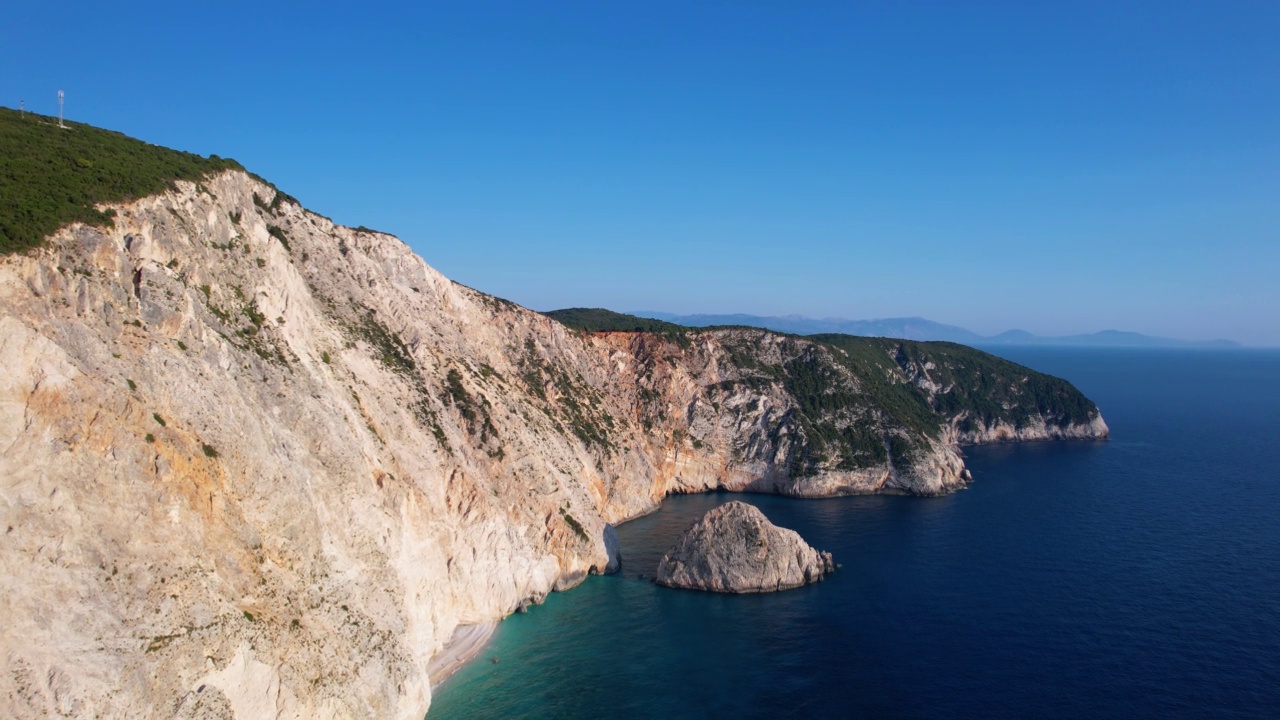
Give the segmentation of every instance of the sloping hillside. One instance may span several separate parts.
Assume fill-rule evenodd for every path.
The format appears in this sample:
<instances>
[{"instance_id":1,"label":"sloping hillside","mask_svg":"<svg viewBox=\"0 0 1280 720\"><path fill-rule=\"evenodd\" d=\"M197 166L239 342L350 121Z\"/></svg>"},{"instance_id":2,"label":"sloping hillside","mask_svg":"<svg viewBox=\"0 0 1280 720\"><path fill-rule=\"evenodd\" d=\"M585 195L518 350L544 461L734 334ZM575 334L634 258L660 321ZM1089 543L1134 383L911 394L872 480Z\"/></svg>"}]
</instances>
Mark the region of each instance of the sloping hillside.
<instances>
[{"instance_id":1,"label":"sloping hillside","mask_svg":"<svg viewBox=\"0 0 1280 720\"><path fill-rule=\"evenodd\" d=\"M98 210L98 204L132 200L171 189L175 180L199 181L208 175L230 169L244 170L235 160L201 156L144 143L118 133L68 121L60 127L56 118L0 108L0 193L0 255L34 247L61 226L73 222L109 227L113 216L110 210Z\"/></svg>"},{"instance_id":2,"label":"sloping hillside","mask_svg":"<svg viewBox=\"0 0 1280 720\"><path fill-rule=\"evenodd\" d=\"M175 179L171 189L107 207L112 223L69 225L0 264L0 599L7 612L0 634L0 714L16 717L422 717L430 702L426 665L458 625L496 619L618 562L613 524L649 511L668 493L723 488L820 496L856 492L941 493L965 484L965 470L936 395L902 394L916 366L887 351L859 365L838 345L750 329L680 332L586 332L451 282L390 236L335 225L243 171L201 171L199 181Z\"/></svg>"}]
</instances>

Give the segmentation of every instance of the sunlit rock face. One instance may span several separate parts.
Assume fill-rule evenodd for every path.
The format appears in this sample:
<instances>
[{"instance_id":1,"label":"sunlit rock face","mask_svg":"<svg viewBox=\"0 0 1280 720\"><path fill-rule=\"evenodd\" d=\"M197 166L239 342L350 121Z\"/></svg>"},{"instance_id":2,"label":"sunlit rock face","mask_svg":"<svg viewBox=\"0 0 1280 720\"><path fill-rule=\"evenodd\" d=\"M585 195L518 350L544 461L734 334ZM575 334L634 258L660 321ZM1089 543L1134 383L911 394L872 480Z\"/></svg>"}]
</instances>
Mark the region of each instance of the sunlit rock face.
<instances>
[{"instance_id":1,"label":"sunlit rock face","mask_svg":"<svg viewBox=\"0 0 1280 720\"><path fill-rule=\"evenodd\" d=\"M727 593L761 593L795 588L818 581L835 569L831 554L816 550L807 544L797 532L774 525L754 506L735 501L714 508L697 520L681 535L672 549L660 561L655 577L657 583L671 587Z\"/></svg>"},{"instance_id":2,"label":"sunlit rock face","mask_svg":"<svg viewBox=\"0 0 1280 720\"><path fill-rule=\"evenodd\" d=\"M619 563L615 523L650 512L666 494L722 488L812 496L881 492L939 494L965 485L964 465L942 418L931 431L876 424L877 439L910 444L911 454L894 459L831 443L819 455L812 417L772 367L812 367L848 397L861 399L859 379L831 364L832 350L809 340L750 330L706 330L686 342L637 333L584 333L442 277L393 236L334 225L240 171L117 207L113 228L68 227L37 250L0 259L0 594L6 617L0 628L0 715L20 717L421 717L430 704L427 664L458 625L493 620ZM831 428L879 420L874 401L865 399L822 411Z\"/></svg>"}]
</instances>

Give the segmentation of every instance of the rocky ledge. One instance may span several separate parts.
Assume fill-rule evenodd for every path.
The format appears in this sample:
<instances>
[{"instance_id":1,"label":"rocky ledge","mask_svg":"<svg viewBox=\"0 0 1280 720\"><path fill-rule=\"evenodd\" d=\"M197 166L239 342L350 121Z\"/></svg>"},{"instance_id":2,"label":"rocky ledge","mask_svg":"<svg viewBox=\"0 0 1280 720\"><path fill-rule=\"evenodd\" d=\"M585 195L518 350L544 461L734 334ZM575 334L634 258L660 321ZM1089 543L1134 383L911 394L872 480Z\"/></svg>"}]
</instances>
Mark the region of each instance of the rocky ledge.
<instances>
[{"instance_id":1,"label":"rocky ledge","mask_svg":"<svg viewBox=\"0 0 1280 720\"><path fill-rule=\"evenodd\" d=\"M830 553L816 550L805 542L797 532L773 525L760 510L743 502L733 501L710 510L688 528L660 561L655 580L658 584L680 588L729 593L769 592L798 587L820 580L835 567Z\"/></svg>"}]
</instances>

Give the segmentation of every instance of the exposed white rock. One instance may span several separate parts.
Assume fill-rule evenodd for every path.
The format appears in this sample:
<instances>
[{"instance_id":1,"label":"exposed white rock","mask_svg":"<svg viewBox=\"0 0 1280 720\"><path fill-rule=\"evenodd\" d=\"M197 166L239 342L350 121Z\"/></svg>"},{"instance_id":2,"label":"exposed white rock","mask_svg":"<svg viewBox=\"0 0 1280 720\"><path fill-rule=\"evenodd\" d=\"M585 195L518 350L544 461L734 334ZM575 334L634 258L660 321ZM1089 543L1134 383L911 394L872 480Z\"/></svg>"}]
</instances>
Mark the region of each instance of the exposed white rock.
<instances>
[{"instance_id":1,"label":"exposed white rock","mask_svg":"<svg viewBox=\"0 0 1280 720\"><path fill-rule=\"evenodd\" d=\"M1039 417L1032 418L1026 425L1015 426L1007 422L999 422L988 425L979 423L977 428L964 431L958 429L965 416L960 416L953 421L950 436L953 441L961 445L976 445L1012 442L1070 439L1100 439L1108 437L1110 432L1105 420L1099 415L1086 423L1058 424L1046 423L1044 419Z\"/></svg>"},{"instance_id":2,"label":"exposed white rock","mask_svg":"<svg viewBox=\"0 0 1280 720\"><path fill-rule=\"evenodd\" d=\"M702 332L689 347L636 333L577 333L540 315L444 279L393 236L344 228L288 202L268 207L275 190L241 172L228 173L118 207L114 228L66 227L40 249L0 260L0 602L7 614L0 628L0 716L17 717L421 718L430 702L429 663L460 625L485 624L619 563L614 524L653 510L665 494L723 488L814 496L878 492L943 493L968 481L953 438L918 438L915 460L904 468L889 462L792 478L787 463L799 446L794 399L776 383L736 384L730 347L750 345L758 361L778 363L829 352L805 340L746 330Z\"/></svg>"},{"instance_id":3,"label":"exposed white rock","mask_svg":"<svg viewBox=\"0 0 1280 720\"><path fill-rule=\"evenodd\" d=\"M275 215L256 208L252 195L270 198L275 191L239 172L225 175L121 207L112 230L75 226L57 234L46 248L0 262L0 594L7 616L0 633L0 716L168 717L177 712L244 718L421 717L429 705L428 662L459 625L488 622L616 563L616 539L604 516L608 493L595 454L558 428L553 404L545 413L511 390L528 341L542 365L596 367L605 354L544 317L490 300L440 276L391 236L352 231L287 203ZM470 399L467 411L490 418L491 432L469 420L446 386L450 369ZM638 515L662 496L662 486L621 503L614 515ZM627 460L652 483L653 465L638 455ZM287 233L289 250L269 230L276 225ZM599 385L603 374L592 371L581 383ZM384 333L404 338L400 349Z\"/></svg>"},{"instance_id":4,"label":"exposed white rock","mask_svg":"<svg viewBox=\"0 0 1280 720\"><path fill-rule=\"evenodd\" d=\"M836 567L830 553L816 550L807 544L797 532L773 525L758 508L733 500L710 510L686 529L660 561L655 577L657 583L671 587L727 593L758 593L788 589L819 581Z\"/></svg>"}]
</instances>

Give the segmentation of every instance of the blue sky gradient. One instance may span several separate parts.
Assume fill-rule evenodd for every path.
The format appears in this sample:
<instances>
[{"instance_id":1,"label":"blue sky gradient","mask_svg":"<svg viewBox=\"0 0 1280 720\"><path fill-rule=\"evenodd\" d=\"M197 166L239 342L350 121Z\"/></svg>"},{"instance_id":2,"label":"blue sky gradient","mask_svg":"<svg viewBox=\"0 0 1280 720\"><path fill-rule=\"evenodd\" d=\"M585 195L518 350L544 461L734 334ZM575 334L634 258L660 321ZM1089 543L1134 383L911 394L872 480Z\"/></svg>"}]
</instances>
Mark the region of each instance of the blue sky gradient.
<instances>
[{"instance_id":1,"label":"blue sky gradient","mask_svg":"<svg viewBox=\"0 0 1280 720\"><path fill-rule=\"evenodd\" d=\"M559 3L128 3L12 3L0 12L0 104L56 113L55 92L67 91L67 116L175 148L234 157L323 215L396 233L438 269L461 282L539 309L573 306L866 318L919 315L989 334L1017 327L1046 335L1116 328L1189 339L1228 338L1252 344L1280 343L1280 2L1168 2Z\"/></svg>"}]
</instances>

